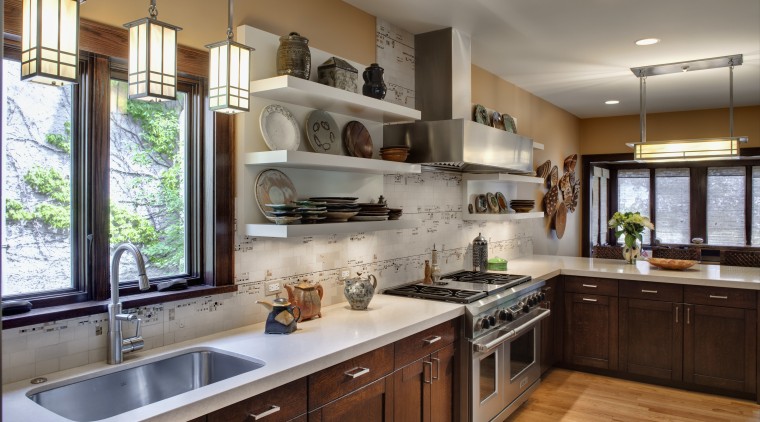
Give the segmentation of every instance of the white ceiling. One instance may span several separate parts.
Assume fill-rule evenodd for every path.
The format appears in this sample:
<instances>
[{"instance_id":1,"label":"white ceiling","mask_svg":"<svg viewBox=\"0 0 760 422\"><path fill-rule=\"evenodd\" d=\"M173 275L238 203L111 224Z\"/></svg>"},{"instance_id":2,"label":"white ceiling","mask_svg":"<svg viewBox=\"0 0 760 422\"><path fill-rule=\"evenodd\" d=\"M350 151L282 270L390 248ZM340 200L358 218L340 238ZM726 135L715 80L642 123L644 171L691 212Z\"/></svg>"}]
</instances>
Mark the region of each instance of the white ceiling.
<instances>
[{"instance_id":1,"label":"white ceiling","mask_svg":"<svg viewBox=\"0 0 760 422\"><path fill-rule=\"evenodd\" d=\"M415 34L452 26L471 35L473 63L581 118L635 114L639 114L639 82L629 68L739 54L743 54L744 64L734 69L734 106L760 105L760 0L412 0L344 0L345 2ZM723 68L647 77L647 113L728 107L729 102L729 69ZM633 45L636 40L649 37L662 39L658 45L641 47ZM620 99L620 104L612 106L603 104L608 99Z\"/></svg>"}]
</instances>

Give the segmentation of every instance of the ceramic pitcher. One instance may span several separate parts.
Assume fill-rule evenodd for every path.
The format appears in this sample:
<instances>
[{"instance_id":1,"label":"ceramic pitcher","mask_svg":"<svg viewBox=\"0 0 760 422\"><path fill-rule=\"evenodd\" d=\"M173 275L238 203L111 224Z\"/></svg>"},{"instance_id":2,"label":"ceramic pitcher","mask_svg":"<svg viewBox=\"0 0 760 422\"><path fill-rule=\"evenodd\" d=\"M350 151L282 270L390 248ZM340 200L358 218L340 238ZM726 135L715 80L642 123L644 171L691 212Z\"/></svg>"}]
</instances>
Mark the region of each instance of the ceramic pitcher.
<instances>
[{"instance_id":1,"label":"ceramic pitcher","mask_svg":"<svg viewBox=\"0 0 760 422\"><path fill-rule=\"evenodd\" d=\"M344 294L352 309L357 310L364 310L368 308L369 303L373 297L377 284L377 279L373 274L365 278L361 278L361 273L357 273L357 277L345 279Z\"/></svg>"},{"instance_id":2,"label":"ceramic pitcher","mask_svg":"<svg viewBox=\"0 0 760 422\"><path fill-rule=\"evenodd\" d=\"M378 99L383 99L386 94L386 85L383 79L384 69L376 63L373 63L365 69L362 75L365 82L362 89L363 95Z\"/></svg>"}]
</instances>

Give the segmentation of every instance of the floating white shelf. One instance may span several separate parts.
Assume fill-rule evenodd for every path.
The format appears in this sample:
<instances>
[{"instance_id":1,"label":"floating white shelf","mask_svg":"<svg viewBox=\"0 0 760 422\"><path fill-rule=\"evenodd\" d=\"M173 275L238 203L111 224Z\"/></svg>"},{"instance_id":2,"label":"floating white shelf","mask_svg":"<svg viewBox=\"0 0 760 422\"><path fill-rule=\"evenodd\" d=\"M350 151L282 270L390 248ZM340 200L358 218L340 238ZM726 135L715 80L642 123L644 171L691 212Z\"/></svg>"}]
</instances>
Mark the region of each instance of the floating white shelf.
<instances>
[{"instance_id":1,"label":"floating white shelf","mask_svg":"<svg viewBox=\"0 0 760 422\"><path fill-rule=\"evenodd\" d=\"M246 232L247 236L261 237L284 238L310 236L316 236L346 233L356 233L387 230L396 230L414 228L419 226L420 221L415 219L402 219L398 220L377 221L369 222L351 222L312 224L279 225L273 224L246 224Z\"/></svg>"},{"instance_id":2,"label":"floating white shelf","mask_svg":"<svg viewBox=\"0 0 760 422\"><path fill-rule=\"evenodd\" d=\"M384 123L410 122L421 119L421 112L410 108L307 80L287 75L251 81L251 96L254 96L326 111Z\"/></svg>"},{"instance_id":3,"label":"floating white shelf","mask_svg":"<svg viewBox=\"0 0 760 422\"><path fill-rule=\"evenodd\" d=\"M468 221L508 221L530 219L539 219L544 217L544 212L528 212L526 213L491 214L486 213L480 214L475 214L463 213L463 220Z\"/></svg>"},{"instance_id":4,"label":"floating white shelf","mask_svg":"<svg viewBox=\"0 0 760 422\"><path fill-rule=\"evenodd\" d=\"M273 166L283 168L295 168L315 170L342 171L358 173L381 174L412 173L421 173L421 166L417 164L411 164L399 162L326 154L302 151L275 150L277 151L268 151L247 153L245 157L245 164L252 166Z\"/></svg>"},{"instance_id":5,"label":"floating white shelf","mask_svg":"<svg viewBox=\"0 0 760 422\"><path fill-rule=\"evenodd\" d=\"M529 183L540 184L544 182L544 178L530 176L518 175L503 173L487 173L483 174L465 173L462 180L482 181L495 181L514 182Z\"/></svg>"},{"instance_id":6,"label":"floating white shelf","mask_svg":"<svg viewBox=\"0 0 760 422\"><path fill-rule=\"evenodd\" d=\"M544 144L543 143L539 143L534 141L533 144L533 149L540 150L544 150L545 148Z\"/></svg>"}]
</instances>

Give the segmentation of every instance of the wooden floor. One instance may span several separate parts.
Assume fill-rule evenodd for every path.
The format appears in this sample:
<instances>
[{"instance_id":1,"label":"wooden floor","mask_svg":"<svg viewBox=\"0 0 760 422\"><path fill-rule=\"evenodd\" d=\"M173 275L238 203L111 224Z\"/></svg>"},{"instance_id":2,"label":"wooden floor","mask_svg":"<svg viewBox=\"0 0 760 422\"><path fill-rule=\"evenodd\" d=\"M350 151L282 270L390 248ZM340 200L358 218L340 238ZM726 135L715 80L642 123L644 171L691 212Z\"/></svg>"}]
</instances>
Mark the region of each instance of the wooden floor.
<instances>
[{"instance_id":1,"label":"wooden floor","mask_svg":"<svg viewBox=\"0 0 760 422\"><path fill-rule=\"evenodd\" d=\"M628 422L645 421L712 422L729 421L756 422L760 421L760 406L755 402L687 391L561 369L552 369L534 393L506 422L551 422L555 421L570 422L590 422L613 421Z\"/></svg>"}]
</instances>

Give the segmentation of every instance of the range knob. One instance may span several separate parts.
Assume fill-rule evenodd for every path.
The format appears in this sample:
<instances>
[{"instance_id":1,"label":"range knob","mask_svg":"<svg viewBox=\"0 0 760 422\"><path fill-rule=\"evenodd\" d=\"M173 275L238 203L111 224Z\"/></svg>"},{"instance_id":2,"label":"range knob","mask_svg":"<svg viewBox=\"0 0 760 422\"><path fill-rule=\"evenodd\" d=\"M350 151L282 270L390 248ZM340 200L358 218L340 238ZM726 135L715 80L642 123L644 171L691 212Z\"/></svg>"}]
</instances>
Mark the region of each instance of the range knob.
<instances>
[{"instance_id":1,"label":"range knob","mask_svg":"<svg viewBox=\"0 0 760 422\"><path fill-rule=\"evenodd\" d=\"M481 318L476 321L475 327L476 331L479 330L485 330L489 328L490 324L487 318Z\"/></svg>"},{"instance_id":2,"label":"range knob","mask_svg":"<svg viewBox=\"0 0 760 422\"><path fill-rule=\"evenodd\" d=\"M546 294L543 290L539 295L540 301L545 301L546 297Z\"/></svg>"},{"instance_id":3,"label":"range knob","mask_svg":"<svg viewBox=\"0 0 760 422\"><path fill-rule=\"evenodd\" d=\"M510 311L506 311L506 320L509 321L513 321L514 319L514 313Z\"/></svg>"},{"instance_id":4,"label":"range knob","mask_svg":"<svg viewBox=\"0 0 760 422\"><path fill-rule=\"evenodd\" d=\"M495 326L496 324L496 320L495 316L491 315L492 316L488 316L487 319L490 326Z\"/></svg>"},{"instance_id":5,"label":"range knob","mask_svg":"<svg viewBox=\"0 0 760 422\"><path fill-rule=\"evenodd\" d=\"M528 313L530 310L530 304L526 301L527 302L523 302L521 309L524 313Z\"/></svg>"},{"instance_id":6,"label":"range knob","mask_svg":"<svg viewBox=\"0 0 760 422\"><path fill-rule=\"evenodd\" d=\"M503 310L498 311L498 319L502 321L507 321L508 319L508 313L506 310L502 309Z\"/></svg>"}]
</instances>

